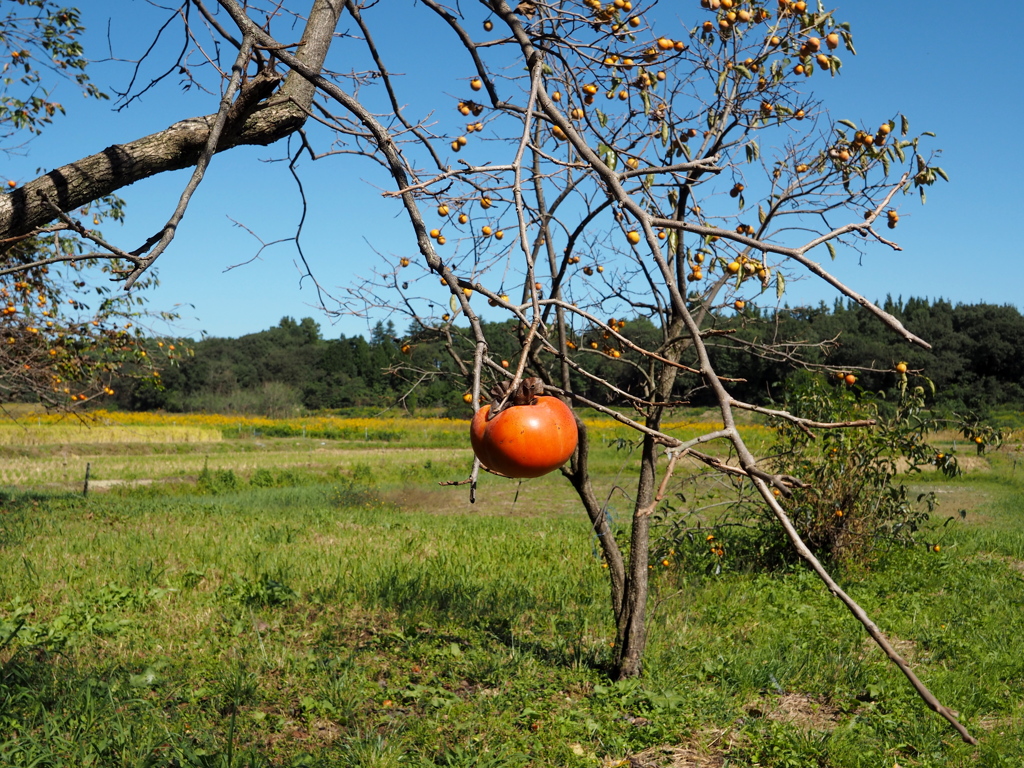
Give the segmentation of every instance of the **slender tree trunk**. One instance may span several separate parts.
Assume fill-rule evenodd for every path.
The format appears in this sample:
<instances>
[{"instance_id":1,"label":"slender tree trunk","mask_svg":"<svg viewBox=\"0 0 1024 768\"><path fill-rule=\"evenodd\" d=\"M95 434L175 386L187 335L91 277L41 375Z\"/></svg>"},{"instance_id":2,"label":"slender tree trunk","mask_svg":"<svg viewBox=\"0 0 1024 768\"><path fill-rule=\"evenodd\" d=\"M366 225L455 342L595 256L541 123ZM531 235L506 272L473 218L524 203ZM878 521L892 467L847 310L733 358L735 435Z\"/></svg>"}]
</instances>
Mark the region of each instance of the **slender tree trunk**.
<instances>
[{"instance_id":1,"label":"slender tree trunk","mask_svg":"<svg viewBox=\"0 0 1024 768\"><path fill-rule=\"evenodd\" d=\"M645 436L631 531L629 565L622 611L617 615L616 663L618 680L638 676L642 671L642 660L647 641L646 612L649 582L650 515L649 506L654 499L656 478L657 446L650 436Z\"/></svg>"},{"instance_id":2,"label":"slender tree trunk","mask_svg":"<svg viewBox=\"0 0 1024 768\"><path fill-rule=\"evenodd\" d=\"M656 495L658 446L648 434L644 437L631 532L629 562L622 610L616 613L617 631L616 677L620 680L640 675L647 639L646 612L649 593L650 549L650 511ZM663 365L657 379L654 396L658 402L670 401L679 369L670 365ZM650 408L645 425L655 430L660 430L663 411L661 405ZM689 343L676 343L661 352L669 360L678 361ZM677 318L668 325L668 339L676 338L682 326Z\"/></svg>"}]
</instances>

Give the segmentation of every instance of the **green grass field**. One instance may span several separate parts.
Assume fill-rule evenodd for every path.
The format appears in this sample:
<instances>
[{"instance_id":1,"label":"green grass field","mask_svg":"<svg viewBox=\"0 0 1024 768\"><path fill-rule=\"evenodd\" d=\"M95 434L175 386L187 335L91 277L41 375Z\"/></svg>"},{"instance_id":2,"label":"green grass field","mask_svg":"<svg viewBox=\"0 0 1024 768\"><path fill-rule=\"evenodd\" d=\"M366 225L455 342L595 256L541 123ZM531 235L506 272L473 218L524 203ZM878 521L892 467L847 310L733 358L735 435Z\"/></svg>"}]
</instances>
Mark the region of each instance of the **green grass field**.
<instances>
[{"instance_id":1,"label":"green grass field","mask_svg":"<svg viewBox=\"0 0 1024 768\"><path fill-rule=\"evenodd\" d=\"M958 481L917 475L915 488L937 490L942 502L920 547L891 552L871 567L843 577L842 583L895 641L923 679L982 742L979 748L963 744L941 719L927 709L844 609L802 568L764 575L729 557L721 573L693 552L655 567L650 642L643 679L613 684L606 675L614 635L605 576L592 535L567 485L557 475L521 483L485 476L475 506L464 488L439 488L436 482L464 478L472 461L467 447L424 436L386 441L247 436L210 442L6 443L0 446L6 490L0 490L0 766L723 766L806 767L1022 766L1024 753L1024 473L1008 450L980 460ZM619 527L627 525L632 458L609 438L599 449L594 472ZM87 461L93 478L88 497L80 494Z\"/></svg>"}]
</instances>

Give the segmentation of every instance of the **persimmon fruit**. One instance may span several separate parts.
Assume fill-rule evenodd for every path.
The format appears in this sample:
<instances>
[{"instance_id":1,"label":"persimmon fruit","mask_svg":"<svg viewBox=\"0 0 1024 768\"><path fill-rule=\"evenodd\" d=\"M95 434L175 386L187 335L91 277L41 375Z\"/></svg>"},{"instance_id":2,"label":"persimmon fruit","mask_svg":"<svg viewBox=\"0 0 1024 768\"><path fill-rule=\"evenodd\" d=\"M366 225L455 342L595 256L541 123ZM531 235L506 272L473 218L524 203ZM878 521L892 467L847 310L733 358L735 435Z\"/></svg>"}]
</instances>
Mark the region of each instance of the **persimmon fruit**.
<instances>
[{"instance_id":1,"label":"persimmon fruit","mask_svg":"<svg viewBox=\"0 0 1024 768\"><path fill-rule=\"evenodd\" d=\"M540 395L533 404L509 405L491 420L486 419L492 406L484 406L475 414L471 426L471 442L474 452L484 466L493 471L512 478L535 478L551 472L566 462L577 447L578 432L571 409L558 398Z\"/></svg>"}]
</instances>

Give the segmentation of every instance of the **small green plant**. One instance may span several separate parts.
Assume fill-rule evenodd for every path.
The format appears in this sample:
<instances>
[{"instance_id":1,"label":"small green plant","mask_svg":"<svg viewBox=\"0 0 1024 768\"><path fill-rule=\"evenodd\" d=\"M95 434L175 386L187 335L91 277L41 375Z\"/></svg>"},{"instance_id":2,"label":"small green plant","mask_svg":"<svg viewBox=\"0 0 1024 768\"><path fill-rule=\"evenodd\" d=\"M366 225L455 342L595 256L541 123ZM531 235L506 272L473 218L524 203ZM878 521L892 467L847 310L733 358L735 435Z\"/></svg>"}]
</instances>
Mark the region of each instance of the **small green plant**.
<instances>
[{"instance_id":1,"label":"small green plant","mask_svg":"<svg viewBox=\"0 0 1024 768\"><path fill-rule=\"evenodd\" d=\"M235 490L238 486L237 478L232 469L210 470L206 459L203 469L198 476L196 486L199 491L212 494L224 493Z\"/></svg>"}]
</instances>

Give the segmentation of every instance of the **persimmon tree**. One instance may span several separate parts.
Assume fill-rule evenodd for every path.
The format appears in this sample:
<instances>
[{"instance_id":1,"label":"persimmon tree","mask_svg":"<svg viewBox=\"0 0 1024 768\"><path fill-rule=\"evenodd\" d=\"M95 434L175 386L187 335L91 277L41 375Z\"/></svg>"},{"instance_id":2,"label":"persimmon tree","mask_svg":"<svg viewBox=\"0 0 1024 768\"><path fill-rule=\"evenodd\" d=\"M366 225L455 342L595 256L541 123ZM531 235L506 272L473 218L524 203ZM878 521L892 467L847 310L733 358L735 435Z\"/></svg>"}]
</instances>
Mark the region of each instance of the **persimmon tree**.
<instances>
[{"instance_id":1,"label":"persimmon tree","mask_svg":"<svg viewBox=\"0 0 1024 768\"><path fill-rule=\"evenodd\" d=\"M805 480L775 473L749 449L734 415L740 409L784 418L805 431L870 428L871 423L814 421L733 397L731 372L719 365L739 351L807 367L800 346L738 340L723 325L759 300L778 301L794 276L817 280L885 322L898 340L927 347L927 343L831 273L822 261L855 258L866 249L900 249L892 237L902 200L945 176L902 115L868 115L868 125L834 119L809 87L835 77L854 50L851 27L823 6L785 0L704 0L670 8L627 0L525 0L515 6L496 0L450 6L431 0L400 6L406 22L439 30L391 62L382 43L393 31L395 4L361 4L351 0L314 0L297 39L289 5L190 0L177 11L183 35L215 65L200 71L183 59L173 64L194 77L222 77L218 109L57 169L0 200L1 236L35 233L54 218L146 176L183 167L196 168L166 223L133 251L104 243L90 255L123 259L123 285L131 288L168 249L193 192L219 151L291 137L293 167L310 160L377 169L409 227L409 248L357 283L331 312L404 313L411 330L400 346L414 369L419 341L441 342L478 407L496 384L496 410L526 377L575 406L600 412L634 429L640 446L628 542L618 544L589 469L591 443L585 423L577 418L580 445L560 472L575 490L603 549L617 631L615 675L640 675L646 641L651 519L685 464L695 462L751 484L801 556L908 678L928 705L973 742L953 713L934 698L859 605L845 593L805 544L785 511L786 499ZM697 391L712 396L724 426L685 441L664 427L666 414ZM463 71L459 81L439 81L429 100L437 114L407 106L423 89L397 72L434 61ZM514 336L518 357L500 358L509 339L490 337L494 327ZM635 373L629 388L613 384L614 365ZM650 332L630 337L623 318L641 318ZM421 361L420 376L436 375L437 362ZM57 255L24 267L35 268L67 258ZM512 324L484 324L484 317L506 317ZM476 487L479 464L465 483Z\"/></svg>"},{"instance_id":2,"label":"persimmon tree","mask_svg":"<svg viewBox=\"0 0 1024 768\"><path fill-rule=\"evenodd\" d=\"M155 282L155 275L147 275L134 295L126 295L106 279L122 267L117 260L87 258L93 242L103 242L97 227L104 220L116 222L124 219L123 202L113 194L82 202L76 220L52 206L46 226L12 231L0 240L0 401L37 401L51 408L72 409L114 394L111 384L118 377L159 377L146 352L140 323L145 315L140 291ZM90 80L80 38L85 28L76 9L62 7L48 0L21 0L7 4L0 20L0 56L3 62L0 94L0 149L8 154L29 152L32 137L52 127L54 119L66 110L48 91L53 81L70 80L87 98L108 98ZM18 194L18 180L7 180L3 187L4 197Z\"/></svg>"}]
</instances>

